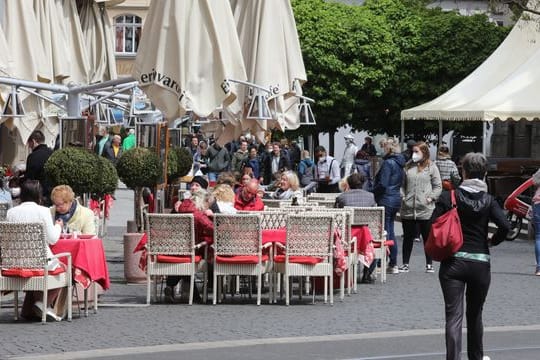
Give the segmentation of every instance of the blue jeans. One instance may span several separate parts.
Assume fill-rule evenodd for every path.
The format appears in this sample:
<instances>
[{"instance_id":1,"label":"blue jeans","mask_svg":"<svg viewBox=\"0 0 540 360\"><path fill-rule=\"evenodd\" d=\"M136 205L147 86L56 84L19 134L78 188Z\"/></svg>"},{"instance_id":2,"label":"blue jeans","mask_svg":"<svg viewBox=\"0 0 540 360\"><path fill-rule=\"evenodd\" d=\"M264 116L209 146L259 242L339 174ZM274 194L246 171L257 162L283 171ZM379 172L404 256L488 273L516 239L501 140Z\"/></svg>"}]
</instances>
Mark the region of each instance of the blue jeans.
<instances>
[{"instance_id":1,"label":"blue jeans","mask_svg":"<svg viewBox=\"0 0 540 360\"><path fill-rule=\"evenodd\" d=\"M218 178L219 173L213 172L208 172L208 181L211 182L216 182L217 180L217 176Z\"/></svg>"},{"instance_id":2,"label":"blue jeans","mask_svg":"<svg viewBox=\"0 0 540 360\"><path fill-rule=\"evenodd\" d=\"M540 203L538 204L534 204L533 207L533 223L535 231L535 245L536 267L536 271L540 271Z\"/></svg>"},{"instance_id":3,"label":"blue jeans","mask_svg":"<svg viewBox=\"0 0 540 360\"><path fill-rule=\"evenodd\" d=\"M394 245L390 247L390 260L388 265L391 267L396 266L397 264L398 247L397 240L395 235L394 226L396 215L400 208L388 207L390 206L384 206L385 212L385 230L387 234L387 240L394 240Z\"/></svg>"}]
</instances>

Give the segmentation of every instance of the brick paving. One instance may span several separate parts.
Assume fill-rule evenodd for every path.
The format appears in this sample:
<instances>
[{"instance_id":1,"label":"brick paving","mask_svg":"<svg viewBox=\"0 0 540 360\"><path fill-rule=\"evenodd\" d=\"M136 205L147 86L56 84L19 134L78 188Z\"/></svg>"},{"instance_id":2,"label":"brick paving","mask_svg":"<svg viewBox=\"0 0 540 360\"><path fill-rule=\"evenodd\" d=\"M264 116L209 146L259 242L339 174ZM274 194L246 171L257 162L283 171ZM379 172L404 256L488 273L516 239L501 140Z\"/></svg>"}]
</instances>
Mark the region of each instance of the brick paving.
<instances>
[{"instance_id":1,"label":"brick paving","mask_svg":"<svg viewBox=\"0 0 540 360\"><path fill-rule=\"evenodd\" d=\"M11 308L7 307L12 299L4 297L4 306L0 311L0 360L20 355L56 353L69 351L227 340L367 333L374 332L419 329L441 329L444 325L443 301L436 274L425 274L421 245L416 242L411 263L411 272L406 274L388 275L386 284L359 285L359 293L348 297L342 302L335 296L335 306L324 305L320 296L314 306L306 296L301 303L296 299L289 308L282 304L268 305L264 295L262 305L258 307L249 299L236 297L232 302L215 306L198 304L191 306L180 304L169 305L157 304L149 307L137 306L145 303L146 285L127 285L123 279L123 261L122 235L125 231L125 221L132 216L132 191L118 189L107 236L104 240L112 283L111 289L102 295L101 302L117 306L102 306L97 314L90 313L88 318L74 318L72 322L50 323L46 325L13 321ZM539 278L534 276L534 247L532 242L519 240L512 242L506 242L492 249L492 283L484 312L484 326L535 325L540 324L537 303L540 293Z\"/></svg>"}]
</instances>

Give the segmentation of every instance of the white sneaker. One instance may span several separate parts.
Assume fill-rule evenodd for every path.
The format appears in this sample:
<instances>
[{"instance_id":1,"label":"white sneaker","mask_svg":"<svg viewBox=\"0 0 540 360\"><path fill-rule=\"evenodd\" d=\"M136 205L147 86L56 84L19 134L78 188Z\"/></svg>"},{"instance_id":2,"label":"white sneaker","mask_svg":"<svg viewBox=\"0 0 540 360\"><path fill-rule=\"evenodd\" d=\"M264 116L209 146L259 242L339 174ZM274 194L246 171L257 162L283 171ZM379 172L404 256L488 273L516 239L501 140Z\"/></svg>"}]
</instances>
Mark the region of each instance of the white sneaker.
<instances>
[{"instance_id":1,"label":"white sneaker","mask_svg":"<svg viewBox=\"0 0 540 360\"><path fill-rule=\"evenodd\" d=\"M488 356L483 356L482 360L490 360L492 359Z\"/></svg>"},{"instance_id":2,"label":"white sneaker","mask_svg":"<svg viewBox=\"0 0 540 360\"><path fill-rule=\"evenodd\" d=\"M434 270L433 265L429 264L427 265L426 266L426 273L434 273Z\"/></svg>"},{"instance_id":3,"label":"white sneaker","mask_svg":"<svg viewBox=\"0 0 540 360\"><path fill-rule=\"evenodd\" d=\"M397 274L399 273L399 269L397 265L395 266L388 266L386 272L388 274Z\"/></svg>"},{"instance_id":4,"label":"white sneaker","mask_svg":"<svg viewBox=\"0 0 540 360\"><path fill-rule=\"evenodd\" d=\"M57 321L58 322L62 320L62 318L54 313L53 309L49 307L46 312L46 319L49 320ZM40 301L35 301L34 306L37 314L41 319L42 313L43 315L44 304Z\"/></svg>"}]
</instances>

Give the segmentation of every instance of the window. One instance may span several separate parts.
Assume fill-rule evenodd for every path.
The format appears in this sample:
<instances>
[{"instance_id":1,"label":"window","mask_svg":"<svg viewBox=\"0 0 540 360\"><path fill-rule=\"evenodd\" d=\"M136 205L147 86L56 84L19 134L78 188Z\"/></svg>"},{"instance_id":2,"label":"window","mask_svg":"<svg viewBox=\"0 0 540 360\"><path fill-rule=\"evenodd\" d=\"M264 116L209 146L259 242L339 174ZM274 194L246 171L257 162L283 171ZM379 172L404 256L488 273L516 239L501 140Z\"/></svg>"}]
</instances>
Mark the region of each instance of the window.
<instances>
[{"instance_id":1,"label":"window","mask_svg":"<svg viewBox=\"0 0 540 360\"><path fill-rule=\"evenodd\" d=\"M137 51L140 39L142 28L142 21L140 17L133 15L122 15L116 17L114 22L115 30L115 51L117 54L128 55L135 55Z\"/></svg>"}]
</instances>

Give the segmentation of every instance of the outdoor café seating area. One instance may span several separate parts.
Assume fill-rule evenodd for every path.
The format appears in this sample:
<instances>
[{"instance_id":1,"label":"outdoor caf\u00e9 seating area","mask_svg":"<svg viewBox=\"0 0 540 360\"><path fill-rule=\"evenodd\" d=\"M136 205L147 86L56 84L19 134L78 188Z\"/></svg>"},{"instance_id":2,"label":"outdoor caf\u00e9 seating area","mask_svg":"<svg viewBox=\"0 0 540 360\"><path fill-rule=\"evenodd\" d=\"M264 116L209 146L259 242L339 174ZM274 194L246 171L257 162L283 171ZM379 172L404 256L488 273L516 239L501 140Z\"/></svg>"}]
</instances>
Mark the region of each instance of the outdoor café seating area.
<instances>
[{"instance_id":1,"label":"outdoor caf\u00e9 seating area","mask_svg":"<svg viewBox=\"0 0 540 360\"><path fill-rule=\"evenodd\" d=\"M183 276L186 280L183 286L190 288L187 303L192 304L194 291L198 284L201 289L203 303L233 302L247 293L255 304L291 304L292 299L300 299L308 295L312 301L334 304L334 291L342 301L345 296L358 292L357 275L364 265L372 261L379 261L382 269L386 269L386 255L390 244L384 231L384 207L357 207L333 208L337 194L318 194L308 195L302 204L295 205L289 200L276 200L264 199L265 211L240 211L236 214L215 214L213 244L195 243L194 220L192 214L146 214L146 237L138 246L146 260L147 288L147 304L163 302L162 292L165 276ZM385 272L381 271L380 280L383 284L386 280Z\"/></svg>"},{"instance_id":2,"label":"outdoor caf\u00e9 seating area","mask_svg":"<svg viewBox=\"0 0 540 360\"><path fill-rule=\"evenodd\" d=\"M357 272L372 261L380 261L381 268L385 270L388 247L384 230L384 207L357 207L333 208L336 194L319 194L308 195L301 204L292 205L291 201L264 200L265 211L241 211L236 214L215 214L213 244L196 243L194 219L193 214L174 214L152 213L145 214L145 232L137 247L142 258L141 265L146 275L146 305L163 302L164 284L167 276L179 276L187 297L185 304L194 304L194 295L200 291L204 304L236 303L269 304L325 303L334 304L334 293L341 300L358 292ZM67 236L63 234L57 243L51 247L52 253L64 264L59 271L48 271L47 245L41 224L9 223L0 218L0 262L2 269L0 276L0 304L13 293L14 319L18 319L19 293L27 291L48 291L54 288L65 288L71 296L67 296L66 319L71 320L74 304L80 308L82 302L87 317L89 307L87 290L92 290L94 313L98 307L97 284L106 291L111 286L102 239L96 236ZM83 288L84 302L78 298L76 287ZM386 282L385 273L381 270L380 282Z\"/></svg>"}]
</instances>

